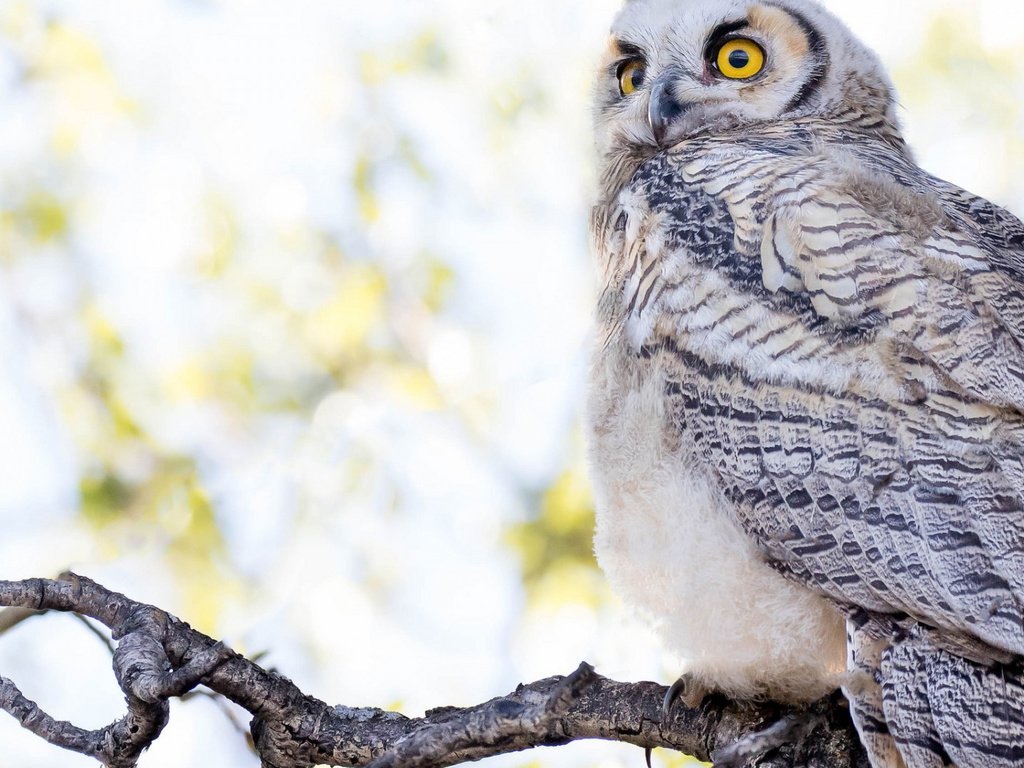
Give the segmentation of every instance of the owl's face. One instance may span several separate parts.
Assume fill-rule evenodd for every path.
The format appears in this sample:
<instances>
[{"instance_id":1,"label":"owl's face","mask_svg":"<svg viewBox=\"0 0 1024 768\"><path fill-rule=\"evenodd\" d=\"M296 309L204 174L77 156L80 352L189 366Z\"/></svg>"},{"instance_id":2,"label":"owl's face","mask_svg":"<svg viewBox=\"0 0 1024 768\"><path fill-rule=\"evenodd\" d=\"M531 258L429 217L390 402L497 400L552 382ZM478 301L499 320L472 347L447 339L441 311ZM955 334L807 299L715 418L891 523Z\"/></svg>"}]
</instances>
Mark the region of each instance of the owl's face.
<instances>
[{"instance_id":1,"label":"owl's face","mask_svg":"<svg viewBox=\"0 0 1024 768\"><path fill-rule=\"evenodd\" d=\"M652 153L698 133L733 130L752 123L793 119L810 115L839 119L853 110L861 119L866 113L895 126L894 98L889 81L875 56L840 22L812 0L628 0L613 25L607 53L599 71L596 98L596 123L598 146L606 160L617 152L634 156Z\"/></svg>"}]
</instances>

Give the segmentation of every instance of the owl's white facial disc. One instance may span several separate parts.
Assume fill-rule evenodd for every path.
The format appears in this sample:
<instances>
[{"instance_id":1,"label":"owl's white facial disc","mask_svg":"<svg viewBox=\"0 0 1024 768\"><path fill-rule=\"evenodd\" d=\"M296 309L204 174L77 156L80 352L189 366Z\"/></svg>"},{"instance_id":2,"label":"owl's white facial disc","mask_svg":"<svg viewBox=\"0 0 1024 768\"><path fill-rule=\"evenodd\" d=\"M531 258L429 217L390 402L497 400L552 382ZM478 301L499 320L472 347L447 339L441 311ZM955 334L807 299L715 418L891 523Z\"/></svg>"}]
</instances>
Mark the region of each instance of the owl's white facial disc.
<instances>
[{"instance_id":1,"label":"owl's white facial disc","mask_svg":"<svg viewBox=\"0 0 1024 768\"><path fill-rule=\"evenodd\" d=\"M604 152L664 148L697 133L731 130L749 124L811 115L839 119L853 111L861 122L866 114L877 114L878 120L894 126L892 88L876 58L837 19L812 0L629 0L613 23L608 50L599 73L596 97L596 119L599 148Z\"/></svg>"}]
</instances>

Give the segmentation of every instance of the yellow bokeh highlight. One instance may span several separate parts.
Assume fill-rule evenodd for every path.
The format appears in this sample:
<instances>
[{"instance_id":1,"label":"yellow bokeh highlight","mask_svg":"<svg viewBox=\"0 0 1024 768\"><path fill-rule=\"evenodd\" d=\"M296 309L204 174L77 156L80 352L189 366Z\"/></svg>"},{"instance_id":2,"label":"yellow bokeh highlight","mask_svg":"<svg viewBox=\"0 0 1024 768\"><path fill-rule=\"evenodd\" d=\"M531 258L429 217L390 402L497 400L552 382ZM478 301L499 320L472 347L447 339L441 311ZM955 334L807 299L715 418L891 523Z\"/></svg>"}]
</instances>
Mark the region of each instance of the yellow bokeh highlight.
<instances>
[{"instance_id":1,"label":"yellow bokeh highlight","mask_svg":"<svg viewBox=\"0 0 1024 768\"><path fill-rule=\"evenodd\" d=\"M542 502L542 514L552 532L556 534L566 534L578 529L582 526L590 526L593 519L593 502L588 480L580 468L571 468L562 473L551 487L545 493Z\"/></svg>"},{"instance_id":2,"label":"yellow bokeh highlight","mask_svg":"<svg viewBox=\"0 0 1024 768\"><path fill-rule=\"evenodd\" d=\"M711 768L713 764L701 761L691 756L686 755L669 750L655 750L652 756L652 762L668 768L698 768L702 767Z\"/></svg>"},{"instance_id":3,"label":"yellow bokeh highlight","mask_svg":"<svg viewBox=\"0 0 1024 768\"><path fill-rule=\"evenodd\" d=\"M123 343L114 325L102 311L96 303L90 302L85 305L82 311L82 320L93 348L102 353L115 356L123 354Z\"/></svg>"},{"instance_id":4,"label":"yellow bokeh highlight","mask_svg":"<svg viewBox=\"0 0 1024 768\"><path fill-rule=\"evenodd\" d=\"M54 74L72 71L81 74L96 74L109 75L102 52L96 43L83 34L71 27L62 23L56 22L49 25L43 46L36 61L36 66L41 74Z\"/></svg>"},{"instance_id":5,"label":"yellow bokeh highlight","mask_svg":"<svg viewBox=\"0 0 1024 768\"><path fill-rule=\"evenodd\" d=\"M22 214L27 228L38 242L45 243L56 239L64 235L68 228L68 215L65 206L56 196L40 190L33 193L26 199L23 205Z\"/></svg>"},{"instance_id":6,"label":"yellow bokeh highlight","mask_svg":"<svg viewBox=\"0 0 1024 768\"><path fill-rule=\"evenodd\" d=\"M436 382L427 370L421 367L409 365L400 365L392 368L388 375L391 390L402 400L416 408L423 410L438 410L444 407L444 401Z\"/></svg>"},{"instance_id":7,"label":"yellow bokeh highlight","mask_svg":"<svg viewBox=\"0 0 1024 768\"><path fill-rule=\"evenodd\" d=\"M163 389L167 396L173 400L199 400L212 396L214 389L210 371L203 361L193 358L186 361L171 372L163 381Z\"/></svg>"},{"instance_id":8,"label":"yellow bokeh highlight","mask_svg":"<svg viewBox=\"0 0 1024 768\"><path fill-rule=\"evenodd\" d=\"M448 66L448 56L436 31L426 28L401 45L382 51L363 51L359 58L359 75L361 82L365 85L373 87L383 85L390 77L421 71L442 71Z\"/></svg>"},{"instance_id":9,"label":"yellow bokeh highlight","mask_svg":"<svg viewBox=\"0 0 1024 768\"><path fill-rule=\"evenodd\" d=\"M595 568L588 564L566 560L557 560L542 571L530 590L531 608L552 609L568 604L581 604L595 609L600 606L606 594L604 577Z\"/></svg>"},{"instance_id":10,"label":"yellow bokeh highlight","mask_svg":"<svg viewBox=\"0 0 1024 768\"><path fill-rule=\"evenodd\" d=\"M249 408L255 405L255 385L253 379L253 359L248 349L223 342L213 343L201 356L188 357L168 372L160 381L162 395L173 402L215 400L237 407Z\"/></svg>"},{"instance_id":11,"label":"yellow bokeh highlight","mask_svg":"<svg viewBox=\"0 0 1024 768\"><path fill-rule=\"evenodd\" d=\"M352 185L356 194L360 216L366 223L372 223L380 217L380 206L373 186L374 176L374 166L371 158L366 155L362 155L357 159L353 172Z\"/></svg>"},{"instance_id":12,"label":"yellow bokeh highlight","mask_svg":"<svg viewBox=\"0 0 1024 768\"><path fill-rule=\"evenodd\" d=\"M309 315L303 318L303 336L315 354L327 361L337 361L358 351L366 342L372 330L383 321L384 301L388 283L379 270L369 265L359 265L346 270L333 297Z\"/></svg>"},{"instance_id":13,"label":"yellow bokeh highlight","mask_svg":"<svg viewBox=\"0 0 1024 768\"><path fill-rule=\"evenodd\" d=\"M524 579L532 605L550 607L572 602L597 607L606 595L605 583L596 566L592 548L592 536L594 523L593 502L581 461L577 460L564 470L542 494L539 501L539 512L536 518L509 529L505 539L519 555L522 561Z\"/></svg>"}]
</instances>

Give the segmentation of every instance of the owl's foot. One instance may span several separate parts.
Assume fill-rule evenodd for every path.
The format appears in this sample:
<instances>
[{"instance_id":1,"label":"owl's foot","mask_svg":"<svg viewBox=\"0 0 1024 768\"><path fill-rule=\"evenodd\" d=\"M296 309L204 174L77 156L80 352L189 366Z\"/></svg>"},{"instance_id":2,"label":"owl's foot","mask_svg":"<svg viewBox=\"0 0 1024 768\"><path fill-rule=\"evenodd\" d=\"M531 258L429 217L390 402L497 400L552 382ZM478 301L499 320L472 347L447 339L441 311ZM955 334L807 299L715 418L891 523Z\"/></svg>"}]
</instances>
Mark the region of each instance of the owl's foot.
<instances>
[{"instance_id":1,"label":"owl's foot","mask_svg":"<svg viewBox=\"0 0 1024 768\"><path fill-rule=\"evenodd\" d=\"M764 730L746 735L732 744L714 752L712 756L714 768L736 768L746 764L750 759L768 751L789 744L802 742L822 721L821 715L808 711L788 715Z\"/></svg>"},{"instance_id":2,"label":"owl's foot","mask_svg":"<svg viewBox=\"0 0 1024 768\"><path fill-rule=\"evenodd\" d=\"M694 678L688 675L682 675L669 688L664 697L662 705L662 723L666 722L671 715L671 710L676 701L680 701L686 706L691 709L698 707L710 691ZM648 747L645 751L645 759L647 768L651 768L651 762L652 748Z\"/></svg>"},{"instance_id":3,"label":"owl's foot","mask_svg":"<svg viewBox=\"0 0 1024 768\"><path fill-rule=\"evenodd\" d=\"M663 699L662 712L663 721L670 716L672 707L675 702L679 701L692 710L699 706L710 691L692 676L688 675L683 675L670 686Z\"/></svg>"}]
</instances>

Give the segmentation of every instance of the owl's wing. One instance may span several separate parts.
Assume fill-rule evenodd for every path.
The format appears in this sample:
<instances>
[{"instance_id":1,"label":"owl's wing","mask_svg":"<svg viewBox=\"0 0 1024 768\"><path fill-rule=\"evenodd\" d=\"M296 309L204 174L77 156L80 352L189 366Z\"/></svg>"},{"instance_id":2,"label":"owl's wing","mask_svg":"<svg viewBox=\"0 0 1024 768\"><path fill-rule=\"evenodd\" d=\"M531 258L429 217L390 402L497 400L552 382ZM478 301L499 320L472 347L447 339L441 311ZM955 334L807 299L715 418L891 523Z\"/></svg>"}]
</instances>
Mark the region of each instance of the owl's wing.
<instances>
[{"instance_id":1,"label":"owl's wing","mask_svg":"<svg viewBox=\"0 0 1024 768\"><path fill-rule=\"evenodd\" d=\"M1019 253L998 255L944 208L941 197L916 192L827 158L774 158L731 175L705 159L676 168L693 195L698 189L727 209L734 231L730 261L760 261L761 284L750 298L773 302L776 314L791 305L790 337L795 325L803 336L776 353L770 378L756 376L727 360L673 344L671 323L653 346L676 361L667 363L676 417L715 472L748 531L779 566L840 601L883 613L904 613L938 628L1014 653L1024 654L1024 489L1022 412L1024 408L1024 288ZM841 386L799 372L816 363L822 371L832 363L852 371ZM663 204L652 197L654 216ZM723 315L717 326L731 327Z\"/></svg>"},{"instance_id":2,"label":"owl's wing","mask_svg":"<svg viewBox=\"0 0 1024 768\"><path fill-rule=\"evenodd\" d=\"M1018 245L1024 225L1005 210L947 185L946 196L922 184L914 191L881 174L871 172L842 156L810 159L798 158L777 163L773 185L775 193L765 211L763 226L750 232L751 242L737 238L737 248L760 260L764 288L808 298L817 316L837 328L884 327L926 358L937 374L948 379L974 399L1024 411L1024 253ZM725 194L735 221L753 216L738 201L750 181Z\"/></svg>"}]
</instances>

